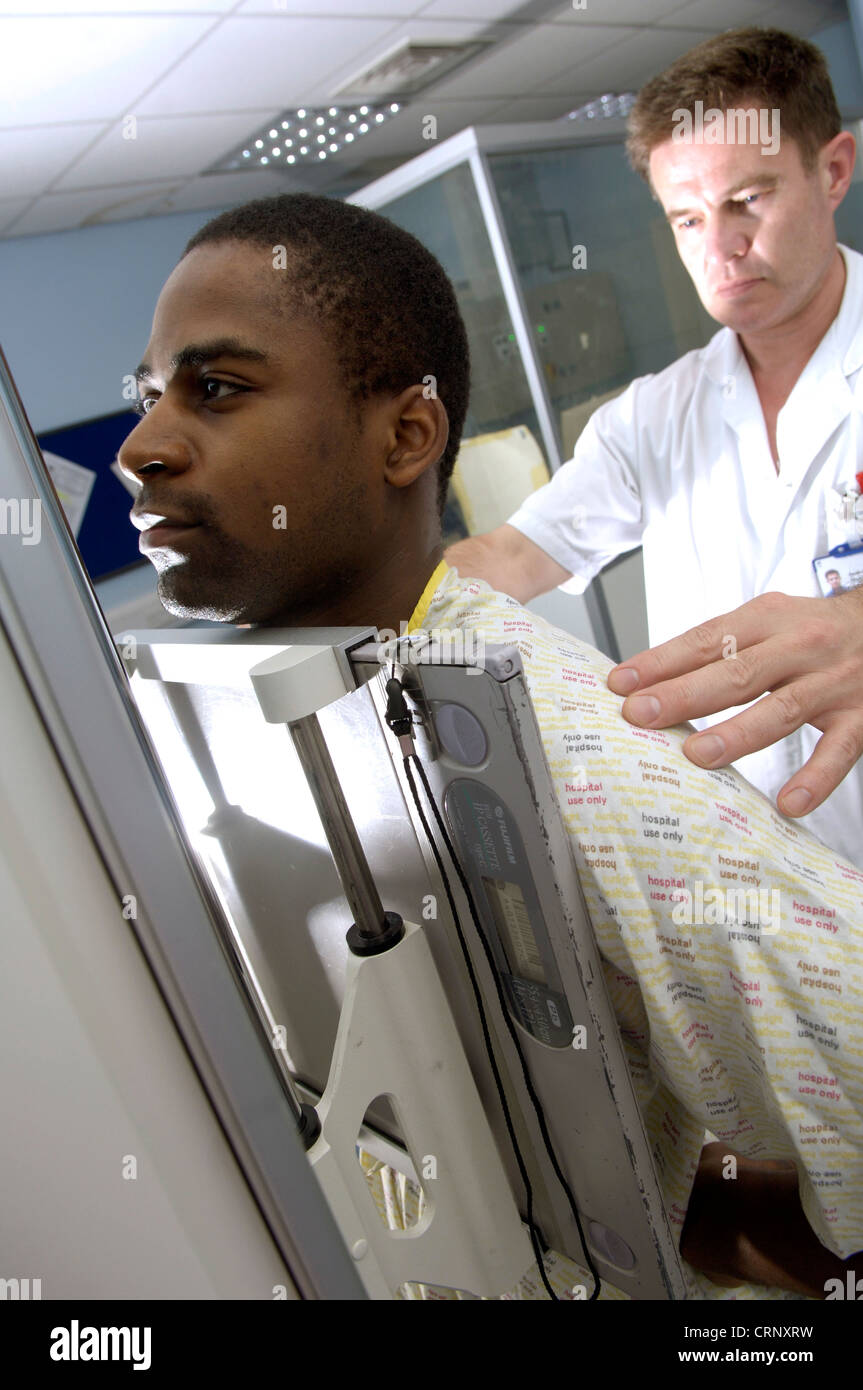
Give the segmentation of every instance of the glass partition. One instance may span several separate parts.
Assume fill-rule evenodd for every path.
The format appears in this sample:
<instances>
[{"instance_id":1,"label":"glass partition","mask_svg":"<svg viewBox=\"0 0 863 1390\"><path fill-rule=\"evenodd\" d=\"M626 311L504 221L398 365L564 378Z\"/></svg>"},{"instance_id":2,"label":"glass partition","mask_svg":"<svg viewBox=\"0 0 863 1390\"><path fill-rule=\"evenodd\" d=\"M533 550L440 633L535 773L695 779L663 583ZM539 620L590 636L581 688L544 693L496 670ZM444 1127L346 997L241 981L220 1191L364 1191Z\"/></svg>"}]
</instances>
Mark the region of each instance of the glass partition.
<instances>
[{"instance_id":1,"label":"glass partition","mask_svg":"<svg viewBox=\"0 0 863 1390\"><path fill-rule=\"evenodd\" d=\"M702 307L689 278L681 264L662 210L629 166L622 141L488 155L488 160L526 307L561 436L563 458L570 458L579 433L595 407L627 386L634 377L660 370L684 353L703 345L718 327Z\"/></svg>"}]
</instances>

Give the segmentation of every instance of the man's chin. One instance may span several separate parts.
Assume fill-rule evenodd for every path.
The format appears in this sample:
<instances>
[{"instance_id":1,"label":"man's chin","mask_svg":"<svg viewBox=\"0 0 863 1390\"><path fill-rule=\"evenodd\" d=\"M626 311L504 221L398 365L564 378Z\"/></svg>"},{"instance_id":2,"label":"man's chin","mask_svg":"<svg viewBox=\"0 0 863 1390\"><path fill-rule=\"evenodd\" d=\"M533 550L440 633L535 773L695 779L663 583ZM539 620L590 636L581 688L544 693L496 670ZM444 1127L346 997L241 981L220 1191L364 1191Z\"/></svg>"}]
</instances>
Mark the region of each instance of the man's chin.
<instances>
[{"instance_id":1,"label":"man's chin","mask_svg":"<svg viewBox=\"0 0 863 1390\"><path fill-rule=\"evenodd\" d=\"M701 300L704 308L716 322L738 333L751 333L770 328L782 318L781 307L774 302L772 295L769 300L764 293L764 282L762 281L743 293L729 296L713 295L709 301Z\"/></svg>"},{"instance_id":2,"label":"man's chin","mask_svg":"<svg viewBox=\"0 0 863 1390\"><path fill-rule=\"evenodd\" d=\"M185 584L178 584L170 571L159 575L157 582L157 595L163 607L175 617L187 620L199 620L215 622L235 623L247 621L236 602L229 602L226 598L210 594L206 595Z\"/></svg>"}]
</instances>

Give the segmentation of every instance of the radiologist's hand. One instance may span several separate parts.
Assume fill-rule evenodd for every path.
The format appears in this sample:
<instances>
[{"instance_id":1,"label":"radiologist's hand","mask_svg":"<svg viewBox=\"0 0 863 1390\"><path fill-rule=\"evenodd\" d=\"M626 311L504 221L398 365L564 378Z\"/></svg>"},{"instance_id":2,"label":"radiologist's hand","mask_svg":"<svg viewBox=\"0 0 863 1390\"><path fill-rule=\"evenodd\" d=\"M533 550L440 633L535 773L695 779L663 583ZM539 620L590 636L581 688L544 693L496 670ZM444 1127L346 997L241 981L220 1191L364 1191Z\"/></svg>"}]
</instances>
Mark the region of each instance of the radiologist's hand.
<instances>
[{"instance_id":1,"label":"radiologist's hand","mask_svg":"<svg viewBox=\"0 0 863 1390\"><path fill-rule=\"evenodd\" d=\"M633 656L610 672L607 685L615 694L628 696L621 710L629 722L644 727L664 728L756 700L754 705L731 718L687 738L682 748L691 761L706 768L720 768L751 752L765 748L807 722L823 732L812 755L778 793L778 809L790 817L805 815L821 804L849 772L863 752L863 587L837 597L809 599L771 592L758 597L667 642Z\"/></svg>"}]
</instances>

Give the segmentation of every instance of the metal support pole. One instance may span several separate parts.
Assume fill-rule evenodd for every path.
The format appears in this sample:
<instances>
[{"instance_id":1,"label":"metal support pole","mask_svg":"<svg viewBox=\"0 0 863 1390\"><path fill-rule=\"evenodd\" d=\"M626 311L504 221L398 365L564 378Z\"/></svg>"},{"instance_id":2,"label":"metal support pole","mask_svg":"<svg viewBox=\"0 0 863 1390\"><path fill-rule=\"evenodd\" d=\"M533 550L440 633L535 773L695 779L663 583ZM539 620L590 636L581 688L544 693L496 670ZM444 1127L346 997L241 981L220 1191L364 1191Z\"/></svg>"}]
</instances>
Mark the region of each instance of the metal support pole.
<instances>
[{"instance_id":1,"label":"metal support pole","mask_svg":"<svg viewBox=\"0 0 863 1390\"><path fill-rule=\"evenodd\" d=\"M387 929L385 912L336 773L316 715L312 714L288 725L302 767L317 807L346 897L361 933L366 937L381 937Z\"/></svg>"}]
</instances>

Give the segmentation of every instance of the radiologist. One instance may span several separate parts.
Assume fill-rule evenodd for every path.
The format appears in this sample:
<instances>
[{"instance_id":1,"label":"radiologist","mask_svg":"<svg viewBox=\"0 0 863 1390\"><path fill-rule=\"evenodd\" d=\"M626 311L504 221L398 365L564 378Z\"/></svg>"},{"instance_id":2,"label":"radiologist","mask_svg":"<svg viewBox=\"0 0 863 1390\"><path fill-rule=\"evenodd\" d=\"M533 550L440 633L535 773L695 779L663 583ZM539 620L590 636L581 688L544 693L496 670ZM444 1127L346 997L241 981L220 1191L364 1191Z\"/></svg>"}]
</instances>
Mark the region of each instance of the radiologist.
<instances>
[{"instance_id":1,"label":"radiologist","mask_svg":"<svg viewBox=\"0 0 863 1390\"><path fill-rule=\"evenodd\" d=\"M613 557L642 544L651 646L612 670L608 686L625 698L624 716L638 726L661 729L688 719L709 730L686 739L685 755L707 769L734 764L788 816L801 818L827 844L863 866L863 588L822 601L811 562L840 544L861 540L849 511L863 464L863 256L837 244L833 217L853 177L854 139L844 132L824 60L814 45L776 30L746 28L702 42L643 88L629 116L629 158L665 211L680 256L706 309L724 327L707 344L656 374L640 378L593 414L578 441L573 457L500 528L452 545L446 555L453 567L525 602L556 586L578 594Z\"/></svg>"}]
</instances>

